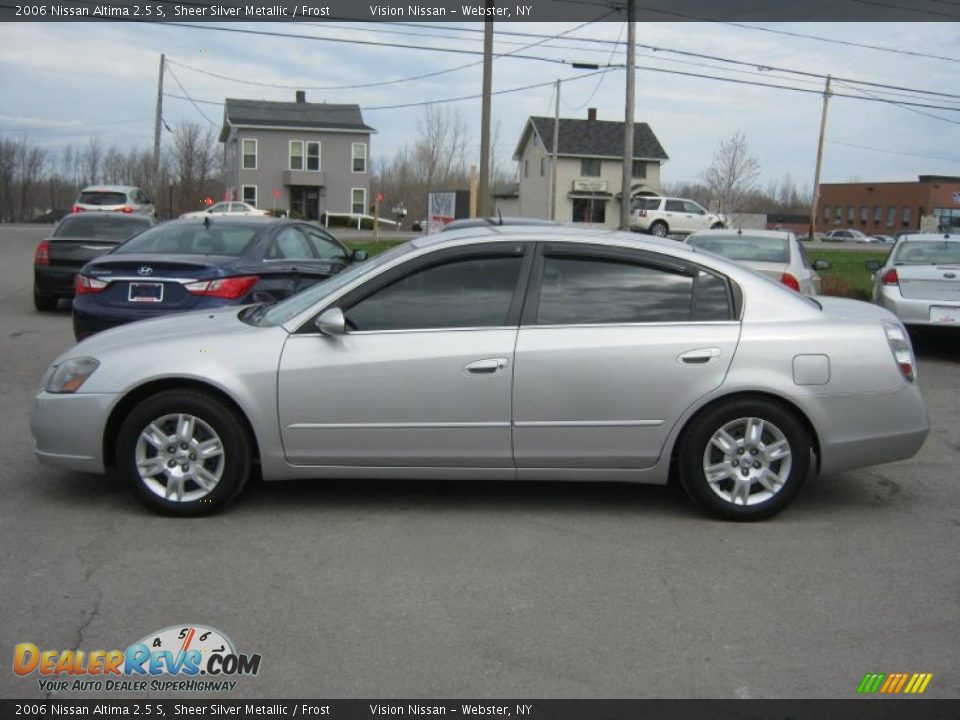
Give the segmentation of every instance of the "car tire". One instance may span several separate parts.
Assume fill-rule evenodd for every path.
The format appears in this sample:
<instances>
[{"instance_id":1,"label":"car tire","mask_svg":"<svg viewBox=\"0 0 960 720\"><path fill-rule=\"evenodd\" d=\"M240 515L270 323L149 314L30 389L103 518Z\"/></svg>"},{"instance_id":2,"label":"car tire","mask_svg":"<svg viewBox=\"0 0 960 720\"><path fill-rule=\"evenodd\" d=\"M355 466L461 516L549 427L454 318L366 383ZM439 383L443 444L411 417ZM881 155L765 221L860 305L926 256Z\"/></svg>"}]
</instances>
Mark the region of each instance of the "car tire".
<instances>
[{"instance_id":1,"label":"car tire","mask_svg":"<svg viewBox=\"0 0 960 720\"><path fill-rule=\"evenodd\" d=\"M664 238L668 235L669 231L668 225L664 222L659 220L651 224L649 231L651 235L662 238Z\"/></svg>"},{"instance_id":2,"label":"car tire","mask_svg":"<svg viewBox=\"0 0 960 720\"><path fill-rule=\"evenodd\" d=\"M149 397L136 406L123 421L117 440L116 468L120 476L130 487L137 500L147 507L163 514L185 517L205 515L218 511L231 502L243 488L250 474L251 458L250 442L237 412L223 401L203 392L185 389L165 391Z\"/></svg>"},{"instance_id":3,"label":"car tire","mask_svg":"<svg viewBox=\"0 0 960 720\"><path fill-rule=\"evenodd\" d=\"M809 471L811 443L808 431L794 413L777 403L761 398L747 398L723 402L708 408L692 420L681 440L678 467L681 483L690 499L704 512L727 521L755 521L769 518L783 510L797 494Z\"/></svg>"},{"instance_id":4,"label":"car tire","mask_svg":"<svg viewBox=\"0 0 960 720\"><path fill-rule=\"evenodd\" d=\"M52 295L40 292L36 287L34 287L33 294L34 305L36 310L42 312L51 312L57 310L59 302L59 297L55 295Z\"/></svg>"}]
</instances>

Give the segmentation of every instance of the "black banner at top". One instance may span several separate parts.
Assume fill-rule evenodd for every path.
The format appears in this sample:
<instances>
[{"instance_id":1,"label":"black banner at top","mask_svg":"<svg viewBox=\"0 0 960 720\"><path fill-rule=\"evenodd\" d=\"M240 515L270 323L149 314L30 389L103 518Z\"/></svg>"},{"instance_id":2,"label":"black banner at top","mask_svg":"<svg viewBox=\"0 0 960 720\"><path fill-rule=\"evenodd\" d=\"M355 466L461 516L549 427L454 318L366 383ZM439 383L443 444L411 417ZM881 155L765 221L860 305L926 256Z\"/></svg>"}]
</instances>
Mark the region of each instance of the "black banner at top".
<instances>
[{"instance_id":1,"label":"black banner at top","mask_svg":"<svg viewBox=\"0 0 960 720\"><path fill-rule=\"evenodd\" d=\"M501 22L570 22L599 21L620 22L625 19L628 0L321 0L146 0L142 2L81 0L0 0L0 21L55 22L107 21L204 23L215 22L262 22L291 23L328 20L414 22L483 22L488 19ZM939 0L791 0L785 3L766 0L634 0L637 22L779 22L805 21L824 22L960 22L960 5Z\"/></svg>"}]
</instances>

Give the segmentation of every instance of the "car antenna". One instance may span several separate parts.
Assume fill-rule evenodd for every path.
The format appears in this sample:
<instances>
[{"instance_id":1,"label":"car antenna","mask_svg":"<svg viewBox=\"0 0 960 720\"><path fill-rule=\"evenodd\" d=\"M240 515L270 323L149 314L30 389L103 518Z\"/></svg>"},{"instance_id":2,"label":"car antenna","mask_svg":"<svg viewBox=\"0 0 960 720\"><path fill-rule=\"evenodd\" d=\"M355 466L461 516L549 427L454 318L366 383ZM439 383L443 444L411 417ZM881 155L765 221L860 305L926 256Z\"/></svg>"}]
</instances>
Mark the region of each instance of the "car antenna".
<instances>
[{"instance_id":1,"label":"car antenna","mask_svg":"<svg viewBox=\"0 0 960 720\"><path fill-rule=\"evenodd\" d=\"M502 213L500 208L498 208L497 211L499 221L498 224L502 227L503 223Z\"/></svg>"},{"instance_id":2,"label":"car antenna","mask_svg":"<svg viewBox=\"0 0 960 720\"><path fill-rule=\"evenodd\" d=\"M742 226L740 227L738 227L737 234L738 236L742 236Z\"/></svg>"},{"instance_id":3,"label":"car antenna","mask_svg":"<svg viewBox=\"0 0 960 720\"><path fill-rule=\"evenodd\" d=\"M204 223L203 223L205 228L209 228L210 224L211 224L211 220L209 215L205 215L204 219Z\"/></svg>"}]
</instances>

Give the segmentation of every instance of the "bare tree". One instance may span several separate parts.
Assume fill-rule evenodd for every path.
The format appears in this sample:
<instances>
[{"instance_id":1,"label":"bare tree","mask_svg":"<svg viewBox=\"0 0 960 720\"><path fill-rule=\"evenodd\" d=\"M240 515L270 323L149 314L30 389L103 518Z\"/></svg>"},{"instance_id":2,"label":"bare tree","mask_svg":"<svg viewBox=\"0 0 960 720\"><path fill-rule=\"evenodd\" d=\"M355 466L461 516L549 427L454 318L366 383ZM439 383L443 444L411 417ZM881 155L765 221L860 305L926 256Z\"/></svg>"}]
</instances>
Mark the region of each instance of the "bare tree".
<instances>
[{"instance_id":1,"label":"bare tree","mask_svg":"<svg viewBox=\"0 0 960 720\"><path fill-rule=\"evenodd\" d=\"M98 137L94 136L89 139L87 146L82 152L81 160L80 160L83 176L83 184L94 184L98 181L101 170L101 164L103 156L103 150Z\"/></svg>"},{"instance_id":2,"label":"bare tree","mask_svg":"<svg viewBox=\"0 0 960 720\"><path fill-rule=\"evenodd\" d=\"M173 131L173 145L170 151L170 163L173 180L177 187L176 200L176 212L195 209L201 205L206 197L219 198L223 192L223 187L216 145L216 138L210 129L204 130L199 124L191 122L182 122Z\"/></svg>"},{"instance_id":3,"label":"bare tree","mask_svg":"<svg viewBox=\"0 0 960 720\"><path fill-rule=\"evenodd\" d=\"M750 155L745 136L741 133L736 133L730 138L721 142L713 157L711 165L705 170L701 176L710 193L711 202L719 211L727 213L745 210L745 201L754 191L760 175L760 163L756 158Z\"/></svg>"}]
</instances>

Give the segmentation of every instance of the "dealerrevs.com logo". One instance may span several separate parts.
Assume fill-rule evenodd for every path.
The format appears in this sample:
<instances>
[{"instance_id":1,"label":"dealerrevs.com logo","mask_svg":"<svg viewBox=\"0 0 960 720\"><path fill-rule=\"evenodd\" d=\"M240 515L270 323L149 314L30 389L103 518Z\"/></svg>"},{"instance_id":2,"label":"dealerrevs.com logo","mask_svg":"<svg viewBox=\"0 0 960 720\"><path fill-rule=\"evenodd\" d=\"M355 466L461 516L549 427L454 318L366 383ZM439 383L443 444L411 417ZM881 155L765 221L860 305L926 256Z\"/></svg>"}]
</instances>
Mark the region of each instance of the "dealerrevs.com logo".
<instances>
[{"instance_id":1,"label":"dealerrevs.com logo","mask_svg":"<svg viewBox=\"0 0 960 720\"><path fill-rule=\"evenodd\" d=\"M83 691L131 692L156 691L233 691L237 684L236 677L258 675L261 663L261 654L239 654L230 639L218 630L197 624L168 627L151 634L121 650L42 650L35 643L19 643L14 648L13 672L23 678L37 675L38 688L44 692Z\"/></svg>"}]
</instances>

